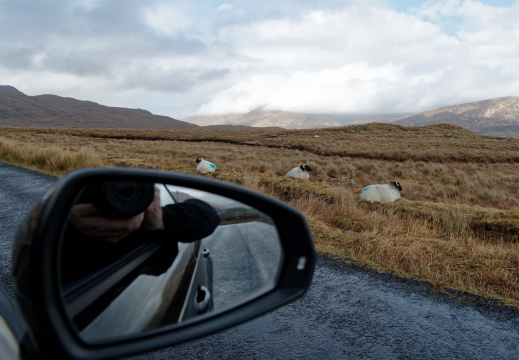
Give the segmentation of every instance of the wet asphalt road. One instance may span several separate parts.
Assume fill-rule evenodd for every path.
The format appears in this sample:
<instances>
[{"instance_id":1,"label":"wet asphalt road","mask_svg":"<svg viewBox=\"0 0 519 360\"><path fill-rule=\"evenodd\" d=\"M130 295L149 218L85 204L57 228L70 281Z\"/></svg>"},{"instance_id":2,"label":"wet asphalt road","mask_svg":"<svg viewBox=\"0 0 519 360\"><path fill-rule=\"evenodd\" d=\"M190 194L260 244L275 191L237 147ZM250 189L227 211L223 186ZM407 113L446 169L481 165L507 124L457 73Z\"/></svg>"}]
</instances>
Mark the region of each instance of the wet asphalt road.
<instances>
[{"instance_id":1,"label":"wet asphalt road","mask_svg":"<svg viewBox=\"0 0 519 360\"><path fill-rule=\"evenodd\" d=\"M426 283L402 279L385 274L381 274L325 258L319 258L311 287L305 296L288 305L234 328L172 348L168 348L132 357L131 359L323 359L519 359L519 310L488 304L480 298L468 296L463 304L453 300L449 297L432 292ZM0 256L0 285L12 297L12 286L9 274L11 242L16 226L56 179L48 176L0 163Z\"/></svg>"},{"instance_id":2,"label":"wet asphalt road","mask_svg":"<svg viewBox=\"0 0 519 360\"><path fill-rule=\"evenodd\" d=\"M32 208L54 182L56 178L51 176L40 174L36 172L17 167L0 162L0 283L3 289L12 297L14 296L10 276L10 269L12 241L15 230Z\"/></svg>"}]
</instances>

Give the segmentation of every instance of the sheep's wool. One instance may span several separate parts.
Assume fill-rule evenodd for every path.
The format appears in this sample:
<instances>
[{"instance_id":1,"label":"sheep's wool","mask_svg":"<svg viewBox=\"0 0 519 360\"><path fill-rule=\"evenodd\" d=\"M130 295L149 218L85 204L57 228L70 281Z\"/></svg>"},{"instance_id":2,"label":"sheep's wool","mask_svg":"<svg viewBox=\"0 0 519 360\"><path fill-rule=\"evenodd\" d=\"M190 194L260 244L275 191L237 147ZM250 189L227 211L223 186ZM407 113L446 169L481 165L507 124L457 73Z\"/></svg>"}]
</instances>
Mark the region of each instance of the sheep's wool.
<instances>
[{"instance_id":1,"label":"sheep's wool","mask_svg":"<svg viewBox=\"0 0 519 360\"><path fill-rule=\"evenodd\" d=\"M298 179L309 179L310 176L309 176L308 172L303 170L299 167L296 167L288 172L287 175L288 176Z\"/></svg>"},{"instance_id":2,"label":"sheep's wool","mask_svg":"<svg viewBox=\"0 0 519 360\"><path fill-rule=\"evenodd\" d=\"M200 161L197 166L196 171L204 174L205 173L211 173L215 171L215 165L212 163L203 159L200 159Z\"/></svg>"},{"instance_id":3,"label":"sheep's wool","mask_svg":"<svg viewBox=\"0 0 519 360\"><path fill-rule=\"evenodd\" d=\"M360 199L364 201L371 202L375 202L384 203L393 202L400 198L400 191L395 187L389 184L376 184L367 186L363 189L360 195Z\"/></svg>"}]
</instances>

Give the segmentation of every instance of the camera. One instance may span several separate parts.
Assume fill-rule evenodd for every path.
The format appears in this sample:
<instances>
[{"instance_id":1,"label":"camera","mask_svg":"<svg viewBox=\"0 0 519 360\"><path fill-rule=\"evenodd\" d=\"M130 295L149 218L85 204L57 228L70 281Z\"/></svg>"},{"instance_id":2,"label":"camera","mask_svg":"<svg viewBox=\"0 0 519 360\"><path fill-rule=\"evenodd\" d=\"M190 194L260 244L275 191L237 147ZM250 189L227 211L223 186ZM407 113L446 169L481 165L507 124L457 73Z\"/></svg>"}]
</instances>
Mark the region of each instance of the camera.
<instances>
[{"instance_id":1,"label":"camera","mask_svg":"<svg viewBox=\"0 0 519 360\"><path fill-rule=\"evenodd\" d=\"M146 210L153 200L154 196L155 188L153 183L131 182L119 181L96 182L88 185L82 194L79 201L81 203L91 203L97 208L105 212L107 216L122 218L126 218L134 216Z\"/></svg>"}]
</instances>

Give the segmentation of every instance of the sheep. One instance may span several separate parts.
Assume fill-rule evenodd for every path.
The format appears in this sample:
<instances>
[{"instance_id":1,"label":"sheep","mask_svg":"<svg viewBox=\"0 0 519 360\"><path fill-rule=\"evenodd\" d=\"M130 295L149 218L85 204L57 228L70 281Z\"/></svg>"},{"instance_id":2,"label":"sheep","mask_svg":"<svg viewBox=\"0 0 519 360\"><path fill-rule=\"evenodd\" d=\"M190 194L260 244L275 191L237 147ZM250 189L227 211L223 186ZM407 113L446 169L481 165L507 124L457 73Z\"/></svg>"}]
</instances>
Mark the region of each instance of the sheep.
<instances>
[{"instance_id":1,"label":"sheep","mask_svg":"<svg viewBox=\"0 0 519 360\"><path fill-rule=\"evenodd\" d=\"M308 171L309 172L313 170L306 164L305 165L301 165L291 170L287 173L287 176L289 176L293 177L297 179L308 179L309 177Z\"/></svg>"},{"instance_id":2,"label":"sheep","mask_svg":"<svg viewBox=\"0 0 519 360\"><path fill-rule=\"evenodd\" d=\"M364 201L370 202L374 202L385 203L393 202L400 198L400 192L402 188L398 181L393 181L388 184L377 184L366 186L362 191L360 195L360 199Z\"/></svg>"},{"instance_id":3,"label":"sheep","mask_svg":"<svg viewBox=\"0 0 519 360\"><path fill-rule=\"evenodd\" d=\"M211 173L215 171L215 167L216 168L214 164L208 161L207 161L200 157L198 157L196 161L197 165L196 171L201 173L203 174L207 173Z\"/></svg>"}]
</instances>

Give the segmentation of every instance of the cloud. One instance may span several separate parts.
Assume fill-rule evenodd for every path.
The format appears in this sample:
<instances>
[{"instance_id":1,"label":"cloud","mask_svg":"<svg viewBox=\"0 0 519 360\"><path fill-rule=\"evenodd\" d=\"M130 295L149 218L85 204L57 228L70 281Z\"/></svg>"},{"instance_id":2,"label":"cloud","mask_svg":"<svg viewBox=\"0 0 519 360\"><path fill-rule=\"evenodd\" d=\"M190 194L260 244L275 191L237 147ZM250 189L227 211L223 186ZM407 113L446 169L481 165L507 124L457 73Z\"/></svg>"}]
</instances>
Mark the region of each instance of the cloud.
<instances>
[{"instance_id":1,"label":"cloud","mask_svg":"<svg viewBox=\"0 0 519 360\"><path fill-rule=\"evenodd\" d=\"M214 10L217 12L222 12L229 11L233 9L233 5L231 4L223 4L219 6Z\"/></svg>"},{"instance_id":2,"label":"cloud","mask_svg":"<svg viewBox=\"0 0 519 360\"><path fill-rule=\"evenodd\" d=\"M325 9L304 12L295 17L259 21L255 23L230 26L220 33L222 39L240 51L239 55L248 66L235 71L237 80L233 85L214 94L210 100L197 109L198 113L244 112L266 103L268 108L305 112L375 112L418 111L454 103L494 97L519 94L518 72L513 64L519 60L519 46L513 39L519 28L514 20L515 8L497 8L474 1L428 1L419 9L409 13L398 12L384 7L347 6L340 10L329 11ZM461 19L455 35L444 31L444 18L455 15Z\"/></svg>"},{"instance_id":3,"label":"cloud","mask_svg":"<svg viewBox=\"0 0 519 360\"><path fill-rule=\"evenodd\" d=\"M160 34L169 35L174 35L183 30L192 27L196 19L189 15L183 7L177 4L166 4L146 10L145 13L145 18L146 22L149 26Z\"/></svg>"},{"instance_id":4,"label":"cloud","mask_svg":"<svg viewBox=\"0 0 519 360\"><path fill-rule=\"evenodd\" d=\"M256 75L234 85L229 89L218 94L207 104L200 108L200 113L226 113L231 106L234 112L248 112L258 107L264 108L305 112L318 112L324 109L330 112L342 111L346 108L354 108L358 111L367 111L365 94L383 93L402 78L402 68L389 64L372 67L365 63L354 63L337 68L333 68L314 71L301 71L286 75L275 74Z\"/></svg>"},{"instance_id":5,"label":"cloud","mask_svg":"<svg viewBox=\"0 0 519 360\"><path fill-rule=\"evenodd\" d=\"M473 0L427 0L407 10L391 8L385 0L347 1L267 1L238 0L226 3L152 0L144 2L136 0L99 1L95 0L57 1L8 0L0 3L0 75L3 82L29 94L52 93L115 106L138 107L177 118L199 113L245 112L259 107L302 112L396 112L419 111L460 102L519 94L519 43L515 40L519 30L519 3L505 8Z\"/></svg>"}]
</instances>

